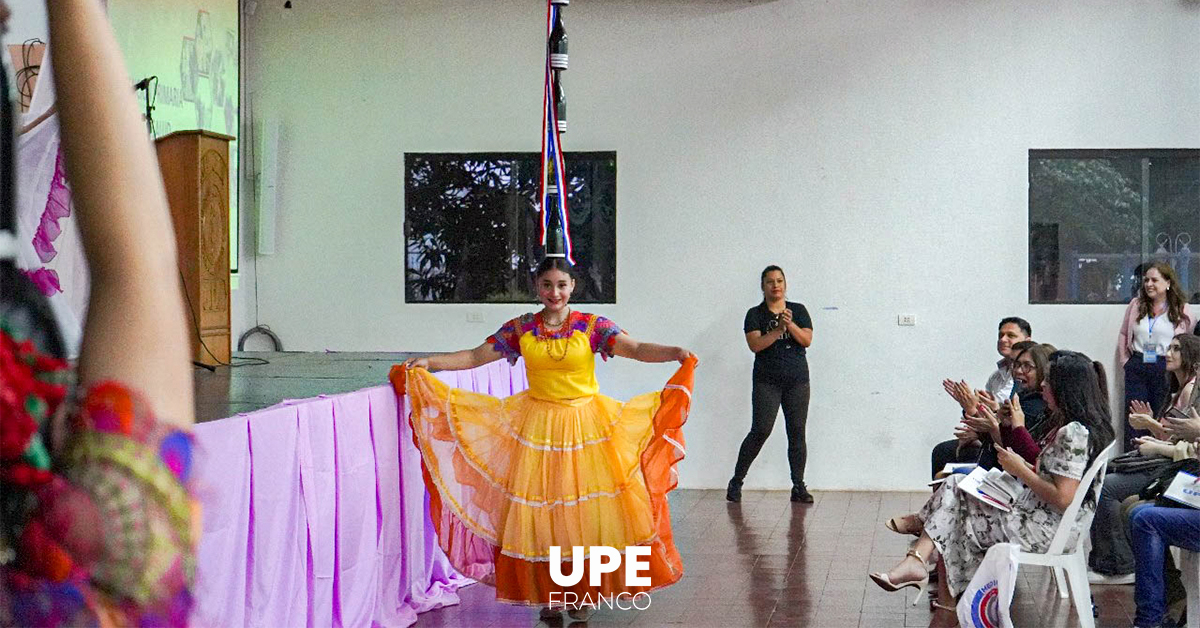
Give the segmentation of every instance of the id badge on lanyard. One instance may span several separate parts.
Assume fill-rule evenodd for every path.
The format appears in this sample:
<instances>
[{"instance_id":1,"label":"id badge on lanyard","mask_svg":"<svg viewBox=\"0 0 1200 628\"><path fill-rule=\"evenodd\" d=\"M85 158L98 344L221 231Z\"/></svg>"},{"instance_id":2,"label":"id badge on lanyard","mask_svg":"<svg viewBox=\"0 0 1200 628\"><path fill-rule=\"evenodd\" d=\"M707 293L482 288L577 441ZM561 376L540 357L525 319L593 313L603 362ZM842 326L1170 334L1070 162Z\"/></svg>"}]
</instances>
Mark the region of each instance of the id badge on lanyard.
<instances>
[{"instance_id":1,"label":"id badge on lanyard","mask_svg":"<svg viewBox=\"0 0 1200 628\"><path fill-rule=\"evenodd\" d=\"M1160 315L1149 319L1149 340L1148 344L1143 351L1143 363L1156 363L1158 357L1157 350L1157 346L1153 344L1153 331L1156 321L1163 315Z\"/></svg>"}]
</instances>

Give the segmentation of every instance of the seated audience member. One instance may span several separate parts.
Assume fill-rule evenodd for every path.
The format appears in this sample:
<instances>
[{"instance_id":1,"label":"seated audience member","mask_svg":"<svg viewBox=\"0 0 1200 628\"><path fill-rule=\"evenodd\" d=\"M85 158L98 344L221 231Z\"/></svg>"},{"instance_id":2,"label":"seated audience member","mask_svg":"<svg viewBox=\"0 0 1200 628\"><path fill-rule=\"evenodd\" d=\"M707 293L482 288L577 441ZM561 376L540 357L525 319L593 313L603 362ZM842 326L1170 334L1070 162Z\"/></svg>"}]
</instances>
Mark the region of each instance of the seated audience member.
<instances>
[{"instance_id":1,"label":"seated audience member","mask_svg":"<svg viewBox=\"0 0 1200 628\"><path fill-rule=\"evenodd\" d=\"M1017 383L1018 393L998 407L995 401L985 401L975 417L964 417L964 427L972 430L985 445L978 462L984 468L996 468L998 458L994 443L1000 443L1002 447L1010 447L1029 462L1034 463L1040 450L1037 444L1046 434L1046 407L1042 395L1042 387L1049 365L1050 356L1056 351L1055 346L1025 341L1014 346L1013 376Z\"/></svg>"},{"instance_id":2,"label":"seated audience member","mask_svg":"<svg viewBox=\"0 0 1200 628\"><path fill-rule=\"evenodd\" d=\"M1120 519L1121 501L1139 493L1158 477L1163 469L1173 461L1195 456L1193 443L1170 438L1165 423L1167 415L1187 416L1189 409L1200 410L1200 388L1197 384L1197 377L1200 373L1200 337L1185 332L1173 338L1168 348L1165 366L1169 397L1157 414L1164 419L1154 420L1149 405L1139 401L1132 402L1128 420L1135 429L1150 431L1151 436L1137 437L1138 454L1132 457L1128 454L1114 460L1105 479L1091 529L1092 549L1089 555L1090 574L1088 579L1094 584L1129 584L1133 582L1135 565L1130 536Z\"/></svg>"},{"instance_id":3,"label":"seated audience member","mask_svg":"<svg viewBox=\"0 0 1200 628\"><path fill-rule=\"evenodd\" d=\"M1167 609L1166 562L1169 558L1168 547L1176 546L1189 551L1200 552L1200 510L1187 507L1166 507L1155 505L1138 507L1132 514L1132 527L1133 548L1136 566L1135 601L1136 607L1134 625L1139 628L1156 628L1177 625L1165 621Z\"/></svg>"},{"instance_id":4,"label":"seated audience member","mask_svg":"<svg viewBox=\"0 0 1200 628\"><path fill-rule=\"evenodd\" d=\"M1011 370L1013 358L1013 344L1031 339L1031 326L1026 320L1016 317L1007 317L1000 321L996 348L1001 357L997 364L997 370L989 377L983 391L995 399L1002 401L1009 399L1013 393L1014 382ZM961 462L976 462L982 447L980 442L972 436L968 438L964 435L964 439L957 438L937 444L931 453L931 476L935 477L948 463ZM979 391L975 391L964 381L955 382L948 379L943 381L943 386L947 393L960 404L964 416L975 416L980 402Z\"/></svg>"},{"instance_id":5,"label":"seated audience member","mask_svg":"<svg viewBox=\"0 0 1200 628\"><path fill-rule=\"evenodd\" d=\"M193 395L188 336L178 276L175 241L159 170L102 5L94 0L58 0L46 3L64 156L92 285L73 391L69 389L68 362L47 300L15 265L11 249L0 251L0 507L0 626L179 626L188 623L194 567L195 503L187 491L192 448ZM14 225L12 144L5 141L0 243L10 242ZM8 102L4 110L5 131L11 139L13 112ZM0 17L8 12L0 1Z\"/></svg>"},{"instance_id":6,"label":"seated audience member","mask_svg":"<svg viewBox=\"0 0 1200 628\"><path fill-rule=\"evenodd\" d=\"M929 581L926 561L937 560L939 586L936 607L953 610L956 597L964 590L991 545L1004 542L1015 543L1030 551L1045 551L1059 526L1062 515L1073 499L1083 476L1114 437L1108 401L1099 382L1104 381L1104 366L1079 353L1059 350L1052 355L1044 389L1048 426L1036 464L1032 466L1010 448L997 448L999 465L1025 485L1009 513L962 494L957 488L960 477L951 475L935 492L920 512L897 519L920 526L921 535L903 560L887 572L869 574L878 586L892 592L909 586L924 590ZM1076 520L1074 534L1083 533L1078 523L1094 509L1099 486L1090 486Z\"/></svg>"}]
</instances>

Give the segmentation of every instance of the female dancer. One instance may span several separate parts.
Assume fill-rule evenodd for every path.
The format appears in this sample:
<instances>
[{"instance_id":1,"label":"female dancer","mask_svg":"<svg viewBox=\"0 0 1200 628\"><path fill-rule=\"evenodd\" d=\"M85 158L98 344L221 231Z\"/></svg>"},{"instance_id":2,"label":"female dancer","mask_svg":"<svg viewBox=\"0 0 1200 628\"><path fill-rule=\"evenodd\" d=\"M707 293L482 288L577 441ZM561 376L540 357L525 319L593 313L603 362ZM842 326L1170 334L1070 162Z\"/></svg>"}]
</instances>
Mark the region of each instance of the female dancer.
<instances>
[{"instance_id":1,"label":"female dancer","mask_svg":"<svg viewBox=\"0 0 1200 628\"><path fill-rule=\"evenodd\" d=\"M997 447L1000 465L1024 484L1024 490L1015 501L1009 513L962 496L957 489L959 477L949 477L916 516L922 525L922 534L903 560L886 573L870 573L870 579L889 592L912 586L922 591L930 580L925 561L937 557L939 576L938 607L953 610L954 598L966 587L990 546L1003 542L1018 543L1034 552L1047 548L1087 469L1114 438L1106 396L1102 394L1103 367L1082 354L1060 350L1053 355L1049 375L1043 387L1052 427L1033 467L1010 448ZM1077 517L1075 534L1082 533L1077 523L1095 506L1098 487L1092 486Z\"/></svg>"},{"instance_id":2,"label":"female dancer","mask_svg":"<svg viewBox=\"0 0 1200 628\"><path fill-rule=\"evenodd\" d=\"M686 418L696 358L684 348L637 342L606 318L573 310L568 304L575 285L571 266L563 258L547 257L534 273L542 311L510 320L476 349L413 359L394 369L391 378L398 391L410 395L414 435L422 455L434 521L443 550L463 574L496 587L500 601L543 606L543 619L557 618L558 605L573 599L592 606L600 595L636 594L672 584L682 576L682 563L674 546L665 496L676 484L674 465L683 457L681 428ZM600 585L592 587L586 561L578 584L564 588L550 579L550 547L559 545L565 558L574 546L624 548L637 545L650 547L648 587L626 584L623 569L602 575ZM594 353L652 362L680 361L683 365L662 391L640 395L624 403L599 394L594 371ZM524 357L529 389L505 399L449 388L429 371L469 369L503 358L513 362ZM586 618L586 608L571 608L572 619Z\"/></svg>"}]
</instances>

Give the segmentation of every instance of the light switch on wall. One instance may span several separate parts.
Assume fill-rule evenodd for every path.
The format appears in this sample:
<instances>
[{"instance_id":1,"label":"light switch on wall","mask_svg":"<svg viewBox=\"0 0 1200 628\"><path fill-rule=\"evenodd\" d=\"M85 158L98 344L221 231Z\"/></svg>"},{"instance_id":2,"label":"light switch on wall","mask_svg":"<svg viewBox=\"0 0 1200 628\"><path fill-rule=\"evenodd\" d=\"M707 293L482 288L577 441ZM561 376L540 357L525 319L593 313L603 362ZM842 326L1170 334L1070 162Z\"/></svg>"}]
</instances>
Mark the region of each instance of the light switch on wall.
<instances>
[{"instance_id":1,"label":"light switch on wall","mask_svg":"<svg viewBox=\"0 0 1200 628\"><path fill-rule=\"evenodd\" d=\"M898 326L915 326L915 315L911 314L899 314L897 320Z\"/></svg>"}]
</instances>

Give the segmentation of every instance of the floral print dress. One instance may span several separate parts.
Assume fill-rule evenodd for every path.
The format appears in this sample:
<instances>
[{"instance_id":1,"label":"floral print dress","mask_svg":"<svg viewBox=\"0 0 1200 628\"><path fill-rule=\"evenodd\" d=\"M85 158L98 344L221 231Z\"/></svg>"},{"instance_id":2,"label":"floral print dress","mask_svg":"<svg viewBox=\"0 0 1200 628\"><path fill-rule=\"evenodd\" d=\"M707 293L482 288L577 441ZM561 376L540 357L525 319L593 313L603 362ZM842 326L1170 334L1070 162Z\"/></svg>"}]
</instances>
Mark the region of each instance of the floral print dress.
<instances>
[{"instance_id":1,"label":"floral print dress","mask_svg":"<svg viewBox=\"0 0 1200 628\"><path fill-rule=\"evenodd\" d=\"M918 515L924 524L924 530L936 545L944 560L950 592L955 595L963 591L992 545L1004 542L1018 544L1026 551L1041 552L1048 548L1061 520L1062 513L1042 500L1027 486L1017 498L1009 513L964 495L956 489L961 476L952 476L937 490ZM1060 428L1037 458L1036 471L1039 477L1052 482L1055 475L1080 481L1087 470L1089 430L1076 421ZM1068 541L1068 546L1074 543L1080 531L1080 521L1095 509L1095 498L1085 501L1077 514L1074 528ZM1099 473L1093 483L1092 495L1098 494L1100 478Z\"/></svg>"}]
</instances>

